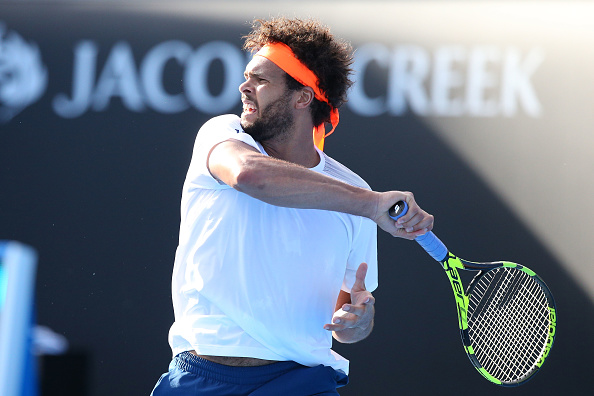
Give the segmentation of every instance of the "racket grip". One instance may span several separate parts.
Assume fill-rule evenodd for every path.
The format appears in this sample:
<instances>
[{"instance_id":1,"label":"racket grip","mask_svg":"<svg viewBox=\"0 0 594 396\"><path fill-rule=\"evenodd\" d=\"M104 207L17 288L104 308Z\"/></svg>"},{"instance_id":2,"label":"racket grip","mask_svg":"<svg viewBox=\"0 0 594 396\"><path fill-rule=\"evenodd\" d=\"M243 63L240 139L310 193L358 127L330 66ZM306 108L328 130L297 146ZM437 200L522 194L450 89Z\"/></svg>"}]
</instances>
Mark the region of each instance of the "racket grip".
<instances>
[{"instance_id":1,"label":"racket grip","mask_svg":"<svg viewBox=\"0 0 594 396\"><path fill-rule=\"evenodd\" d=\"M447 257L448 249L438 237L431 231L416 238L415 239L427 253L437 261L441 262Z\"/></svg>"},{"instance_id":2,"label":"racket grip","mask_svg":"<svg viewBox=\"0 0 594 396\"><path fill-rule=\"evenodd\" d=\"M432 231L415 238L415 241L433 258L440 263L446 258L448 251L447 247L443 243ZM389 211L389 215L392 219L396 220L406 214L408 210L408 204L404 201L398 201Z\"/></svg>"}]
</instances>

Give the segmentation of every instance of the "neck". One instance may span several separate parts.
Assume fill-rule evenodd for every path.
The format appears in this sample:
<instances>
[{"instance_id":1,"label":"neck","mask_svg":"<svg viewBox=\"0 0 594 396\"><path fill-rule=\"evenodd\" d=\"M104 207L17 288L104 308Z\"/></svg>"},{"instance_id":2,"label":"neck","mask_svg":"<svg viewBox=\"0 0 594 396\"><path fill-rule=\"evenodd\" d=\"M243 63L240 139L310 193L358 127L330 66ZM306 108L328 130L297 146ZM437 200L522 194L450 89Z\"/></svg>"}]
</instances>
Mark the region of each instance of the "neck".
<instances>
[{"instance_id":1,"label":"neck","mask_svg":"<svg viewBox=\"0 0 594 396\"><path fill-rule=\"evenodd\" d=\"M297 164L301 165L308 168L313 168L320 162L320 158L314 144L312 135L313 127L311 120L303 122L299 122L299 120L295 120L295 124L291 131L279 139L272 139L260 142L267 153L272 157Z\"/></svg>"}]
</instances>

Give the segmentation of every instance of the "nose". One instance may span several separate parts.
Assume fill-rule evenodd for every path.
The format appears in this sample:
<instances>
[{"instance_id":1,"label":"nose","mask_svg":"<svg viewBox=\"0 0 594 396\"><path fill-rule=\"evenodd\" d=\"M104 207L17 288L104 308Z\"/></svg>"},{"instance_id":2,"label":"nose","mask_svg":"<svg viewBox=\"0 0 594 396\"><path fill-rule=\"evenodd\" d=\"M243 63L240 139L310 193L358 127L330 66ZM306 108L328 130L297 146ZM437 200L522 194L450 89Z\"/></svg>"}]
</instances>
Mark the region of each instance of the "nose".
<instances>
[{"instance_id":1,"label":"nose","mask_svg":"<svg viewBox=\"0 0 594 396\"><path fill-rule=\"evenodd\" d=\"M238 88L240 93L250 93L252 92L252 88L250 84L249 83L250 80L249 79L240 84Z\"/></svg>"}]
</instances>

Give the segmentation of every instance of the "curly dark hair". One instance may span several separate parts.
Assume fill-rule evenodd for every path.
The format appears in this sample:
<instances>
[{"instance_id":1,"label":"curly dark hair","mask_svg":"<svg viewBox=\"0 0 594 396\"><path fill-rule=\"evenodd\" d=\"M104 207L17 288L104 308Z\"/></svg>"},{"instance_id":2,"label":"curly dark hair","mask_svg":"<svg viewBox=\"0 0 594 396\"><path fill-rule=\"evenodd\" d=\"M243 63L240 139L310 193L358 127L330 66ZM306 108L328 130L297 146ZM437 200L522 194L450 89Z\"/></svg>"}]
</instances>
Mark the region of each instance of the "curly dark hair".
<instances>
[{"instance_id":1,"label":"curly dark hair","mask_svg":"<svg viewBox=\"0 0 594 396\"><path fill-rule=\"evenodd\" d=\"M347 99L347 91L354 82L349 78L353 71L351 67L353 60L352 49L350 44L335 37L331 34L329 28L323 25L319 21L311 19L306 20L279 17L268 20L256 19L252 25L252 31L245 37L244 50L255 52L268 43L283 43L289 46L299 60L315 73L319 80L319 87L327 96L329 103L335 108L339 108ZM319 125L325 122L329 122L331 108L327 103L314 99L311 108L312 119L315 125ZM304 86L287 74L287 87L291 90L300 89Z\"/></svg>"}]
</instances>

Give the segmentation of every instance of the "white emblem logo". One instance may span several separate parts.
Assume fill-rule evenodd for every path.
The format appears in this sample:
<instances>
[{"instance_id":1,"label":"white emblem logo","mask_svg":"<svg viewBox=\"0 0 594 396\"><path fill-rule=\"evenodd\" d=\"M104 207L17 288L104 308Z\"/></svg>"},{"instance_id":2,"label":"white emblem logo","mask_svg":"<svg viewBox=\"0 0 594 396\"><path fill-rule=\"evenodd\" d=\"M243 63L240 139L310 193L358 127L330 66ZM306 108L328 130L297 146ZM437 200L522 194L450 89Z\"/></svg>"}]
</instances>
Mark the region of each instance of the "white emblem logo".
<instances>
[{"instance_id":1,"label":"white emblem logo","mask_svg":"<svg viewBox=\"0 0 594 396\"><path fill-rule=\"evenodd\" d=\"M40 98L46 89L48 77L47 68L42 64L39 48L35 44L26 42L21 36L13 31L7 31L4 24L0 23L0 123L6 123L26 107Z\"/></svg>"}]
</instances>

